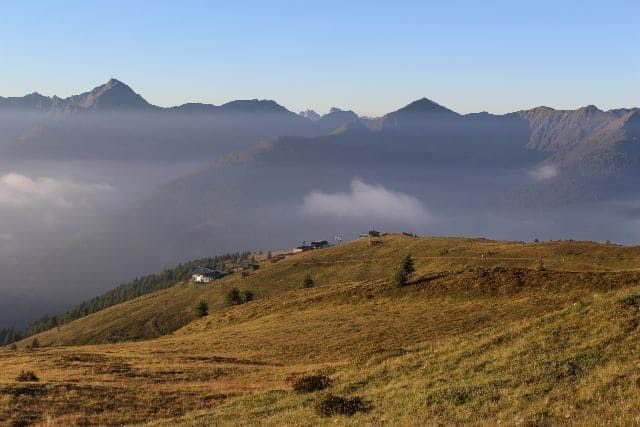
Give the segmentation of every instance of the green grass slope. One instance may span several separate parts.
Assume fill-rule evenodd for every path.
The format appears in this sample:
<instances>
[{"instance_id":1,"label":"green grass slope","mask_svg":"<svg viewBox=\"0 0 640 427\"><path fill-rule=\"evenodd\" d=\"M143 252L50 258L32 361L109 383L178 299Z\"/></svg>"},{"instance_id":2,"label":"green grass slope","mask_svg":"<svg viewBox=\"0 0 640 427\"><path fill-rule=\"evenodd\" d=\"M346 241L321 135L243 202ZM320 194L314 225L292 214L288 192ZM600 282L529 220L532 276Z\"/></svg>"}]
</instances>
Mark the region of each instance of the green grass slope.
<instances>
[{"instance_id":1,"label":"green grass slope","mask_svg":"<svg viewBox=\"0 0 640 427\"><path fill-rule=\"evenodd\" d=\"M64 313L52 316L46 315L30 324L22 333L18 332L17 341L22 337L29 337L41 332L51 329L108 308L163 289L169 288L183 281L190 279L192 271L197 267L203 266L224 271L227 263L233 266L238 264L249 257L250 253L232 253L210 258L196 259L164 270L160 273L143 276L121 285L103 294L83 302ZM157 327L144 336L154 336L158 333L162 333L163 328ZM131 334L120 337L116 336L110 338L114 340L127 339ZM10 343L15 340L4 340Z\"/></svg>"},{"instance_id":2,"label":"green grass slope","mask_svg":"<svg viewBox=\"0 0 640 427\"><path fill-rule=\"evenodd\" d=\"M328 374L334 381L329 391L344 396L358 396L367 401L372 410L349 417L340 416L320 417L313 409L314 403L324 392L299 395L284 387L231 399L212 409L194 411L176 420L160 424L203 425L336 425L537 425L637 425L640 417L637 402L640 397L640 369L637 360L640 350L638 304L626 305L631 290L626 288L607 292L572 292L575 302L569 298L552 305L521 300L502 308L501 312L491 305L476 311L471 304L458 305L459 311L442 314L444 322L425 328L418 339L407 335L408 330L417 335L413 321L398 329L398 323L382 322L388 338L364 336L352 352L345 341L339 348L352 355L344 365L317 370ZM444 308L436 303L425 309L438 311ZM430 315L426 315L423 322L438 322ZM359 334L358 330L342 330L343 334Z\"/></svg>"},{"instance_id":3,"label":"green grass slope","mask_svg":"<svg viewBox=\"0 0 640 427\"><path fill-rule=\"evenodd\" d=\"M640 248L584 242L569 242L521 243L462 238L418 238L401 235L391 235L378 239L364 239L326 249L294 255L276 263L264 262L261 269L246 278L236 274L203 286L188 282L114 306L35 336L42 346L104 343L155 338L172 332L193 320L193 309L200 299L206 299L212 312L223 310L226 306L225 295L232 288L253 290L258 299L272 296L299 288L306 274L311 274L317 285L333 285L360 281L387 280L403 255L410 254L414 257L419 274L427 275L476 267L490 269L494 267L536 269L543 268L556 271L610 271L631 270L640 267ZM24 346L31 342L30 338L19 344Z\"/></svg>"},{"instance_id":4,"label":"green grass slope","mask_svg":"<svg viewBox=\"0 0 640 427\"><path fill-rule=\"evenodd\" d=\"M207 425L633 425L639 423L640 375L640 248L582 242L550 242L530 244L459 238L416 238L394 234L378 239L366 239L327 249L295 255L273 264L268 262L248 278L233 276L200 287L188 282L99 312L38 336L45 348L0 351L0 423L104 424ZM347 398L361 398L365 404L354 415L321 416L314 407L326 392ZM416 270L408 287L396 288L389 282L390 273L407 252L415 258ZM291 385L295 379L312 373L328 375L330 383L327 390L296 394ZM153 323L165 319L177 329L158 338L96 345L115 330L126 331L126 339L152 338ZM227 308L223 296L232 287L254 290L257 300ZM210 302L210 315L190 322L192 308L203 297ZM21 370L33 370L41 380L33 384L16 381ZM308 273L317 284L308 290L299 288Z\"/></svg>"}]
</instances>

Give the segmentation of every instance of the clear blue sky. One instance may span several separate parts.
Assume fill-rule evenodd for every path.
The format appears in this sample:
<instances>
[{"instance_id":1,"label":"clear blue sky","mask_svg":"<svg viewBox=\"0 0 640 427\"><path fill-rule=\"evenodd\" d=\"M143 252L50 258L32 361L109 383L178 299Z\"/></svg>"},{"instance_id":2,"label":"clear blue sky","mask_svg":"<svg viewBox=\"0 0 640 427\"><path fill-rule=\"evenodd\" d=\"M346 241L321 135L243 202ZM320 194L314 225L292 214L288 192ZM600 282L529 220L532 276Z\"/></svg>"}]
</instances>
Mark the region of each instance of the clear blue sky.
<instances>
[{"instance_id":1,"label":"clear blue sky","mask_svg":"<svg viewBox=\"0 0 640 427\"><path fill-rule=\"evenodd\" d=\"M497 113L544 105L567 109L594 103L603 109L640 105L640 0L472 1L157 1L20 0L0 2L0 95L17 96L36 91L49 95L65 96L87 90L113 77L123 80L152 103L165 106L188 102L223 103L232 99L271 98L295 111L312 107L322 113L333 105L376 116L424 96L461 112L488 111Z\"/></svg>"}]
</instances>

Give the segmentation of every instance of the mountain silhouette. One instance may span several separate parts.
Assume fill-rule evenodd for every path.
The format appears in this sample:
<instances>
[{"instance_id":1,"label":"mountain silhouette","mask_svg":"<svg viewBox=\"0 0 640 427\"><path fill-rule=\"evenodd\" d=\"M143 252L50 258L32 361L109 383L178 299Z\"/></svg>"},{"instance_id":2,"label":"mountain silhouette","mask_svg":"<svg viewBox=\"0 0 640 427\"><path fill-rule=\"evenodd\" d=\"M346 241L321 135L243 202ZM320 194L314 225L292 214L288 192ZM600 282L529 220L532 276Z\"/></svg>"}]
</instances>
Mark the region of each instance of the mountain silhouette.
<instances>
[{"instance_id":1,"label":"mountain silhouette","mask_svg":"<svg viewBox=\"0 0 640 427\"><path fill-rule=\"evenodd\" d=\"M116 79L111 78L107 83L97 87L88 92L61 100L54 105L55 109L64 113L69 113L81 111L150 111L158 108L148 103L144 98L135 92L127 85Z\"/></svg>"},{"instance_id":2,"label":"mountain silhouette","mask_svg":"<svg viewBox=\"0 0 640 427\"><path fill-rule=\"evenodd\" d=\"M312 110L308 109L300 112L299 115L313 121L319 120L321 116L316 112Z\"/></svg>"},{"instance_id":3,"label":"mountain silhouette","mask_svg":"<svg viewBox=\"0 0 640 427\"><path fill-rule=\"evenodd\" d=\"M589 194L606 176L608 188L626 187L620 180L613 186L612 177L627 175L640 167L638 144L640 115L638 108L625 108L603 111L592 105L573 110L556 110L546 106L497 116L485 112L462 115L427 98L421 98L376 119L364 119L352 111L332 108L328 114L319 117L311 111L295 114L273 100L238 100L219 105L190 103L168 108L153 106L122 81L112 79L90 91L63 99L34 93L24 97L0 98L0 116L4 129L0 149L4 155L115 159L126 158L187 159L222 158L235 152L235 158L254 159L260 163L296 161L317 162L337 162L355 170L363 165L385 165L403 161L441 167L496 167L540 164L558 171L530 184L522 194L536 201L544 199L546 194L571 192L565 182L578 182Z\"/></svg>"}]
</instances>

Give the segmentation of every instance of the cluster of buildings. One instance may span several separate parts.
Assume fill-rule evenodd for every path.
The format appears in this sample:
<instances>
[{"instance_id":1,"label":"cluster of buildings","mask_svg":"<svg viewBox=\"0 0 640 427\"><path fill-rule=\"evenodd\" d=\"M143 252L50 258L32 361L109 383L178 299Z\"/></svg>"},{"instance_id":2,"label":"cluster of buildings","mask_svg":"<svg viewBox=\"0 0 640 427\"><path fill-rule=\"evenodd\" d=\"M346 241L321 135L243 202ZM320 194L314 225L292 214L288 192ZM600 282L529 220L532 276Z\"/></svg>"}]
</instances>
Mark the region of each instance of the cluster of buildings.
<instances>
[{"instance_id":1,"label":"cluster of buildings","mask_svg":"<svg viewBox=\"0 0 640 427\"><path fill-rule=\"evenodd\" d=\"M199 283L208 283L213 280L219 279L225 276L226 273L216 270L205 267L197 267L192 273L192 281Z\"/></svg>"},{"instance_id":2,"label":"cluster of buildings","mask_svg":"<svg viewBox=\"0 0 640 427\"><path fill-rule=\"evenodd\" d=\"M191 277L193 282L200 283L207 283L221 278L232 273L241 273L243 277L248 276L250 271L258 269L260 265L253 258L250 260L244 260L239 263L235 263L231 261L227 261L224 266L228 271L221 271L202 266L193 270ZM317 240L306 244L306 240L303 244L292 249L291 253L295 254L312 250L321 249L329 246L329 242L325 240ZM273 262L283 259L286 254L282 254L269 259Z\"/></svg>"},{"instance_id":3,"label":"cluster of buildings","mask_svg":"<svg viewBox=\"0 0 640 427\"><path fill-rule=\"evenodd\" d=\"M292 253L298 253L305 252L311 250L319 249L324 248L329 246L329 245L328 241L324 240L320 241L313 241L308 245L307 246L305 241L301 246L298 246L294 248L293 247Z\"/></svg>"},{"instance_id":4,"label":"cluster of buildings","mask_svg":"<svg viewBox=\"0 0 640 427\"><path fill-rule=\"evenodd\" d=\"M231 261L226 261L224 266L227 271L221 271L202 266L193 270L191 277L193 282L200 283L208 283L214 280L219 279L231 273L241 273L243 277L248 276L250 271L258 269L260 264L252 259L250 260L243 260L238 263Z\"/></svg>"}]
</instances>

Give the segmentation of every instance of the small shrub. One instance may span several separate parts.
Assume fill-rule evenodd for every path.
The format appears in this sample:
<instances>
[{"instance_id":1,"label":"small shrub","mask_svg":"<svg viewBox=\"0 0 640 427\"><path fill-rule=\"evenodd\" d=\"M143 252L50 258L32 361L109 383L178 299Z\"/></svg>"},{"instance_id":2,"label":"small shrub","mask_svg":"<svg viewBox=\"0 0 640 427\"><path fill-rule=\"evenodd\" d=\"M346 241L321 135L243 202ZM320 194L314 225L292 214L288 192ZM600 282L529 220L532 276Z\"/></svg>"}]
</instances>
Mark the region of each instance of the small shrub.
<instances>
[{"instance_id":1,"label":"small shrub","mask_svg":"<svg viewBox=\"0 0 640 427\"><path fill-rule=\"evenodd\" d=\"M227 305L240 305L247 302L254 300L254 295L253 291L249 290L241 291L237 288L233 288L227 293L226 298Z\"/></svg>"},{"instance_id":2,"label":"small shrub","mask_svg":"<svg viewBox=\"0 0 640 427\"><path fill-rule=\"evenodd\" d=\"M636 310L640 308L640 294L633 294L626 297L624 298L619 301L621 308L626 309L636 309Z\"/></svg>"},{"instance_id":3,"label":"small shrub","mask_svg":"<svg viewBox=\"0 0 640 427\"><path fill-rule=\"evenodd\" d=\"M39 348L40 346L40 344L37 338L34 337L30 345L30 348L35 349Z\"/></svg>"},{"instance_id":4,"label":"small shrub","mask_svg":"<svg viewBox=\"0 0 640 427\"><path fill-rule=\"evenodd\" d=\"M303 281L302 288L312 288L314 285L314 281L310 275L308 273Z\"/></svg>"},{"instance_id":5,"label":"small shrub","mask_svg":"<svg viewBox=\"0 0 640 427\"><path fill-rule=\"evenodd\" d=\"M208 308L209 308L207 303L205 300L201 300L198 304L195 309L195 314L197 318L201 318L207 316L208 314Z\"/></svg>"},{"instance_id":6,"label":"small shrub","mask_svg":"<svg viewBox=\"0 0 640 427\"><path fill-rule=\"evenodd\" d=\"M241 297L242 301L246 303L252 301L254 298L254 293L250 290L246 290L242 292Z\"/></svg>"},{"instance_id":7,"label":"small shrub","mask_svg":"<svg viewBox=\"0 0 640 427\"><path fill-rule=\"evenodd\" d=\"M18 376L16 377L16 381L21 382L35 382L39 381L39 379L34 372L29 370L27 371L22 370Z\"/></svg>"},{"instance_id":8,"label":"small shrub","mask_svg":"<svg viewBox=\"0 0 640 427\"><path fill-rule=\"evenodd\" d=\"M238 288L233 288L227 293L226 297L226 301L228 305L238 305L242 304L243 301L242 296Z\"/></svg>"},{"instance_id":9,"label":"small shrub","mask_svg":"<svg viewBox=\"0 0 640 427\"><path fill-rule=\"evenodd\" d=\"M310 375L301 377L296 380L293 384L293 389L298 393L306 393L323 390L330 386L331 382L330 378L325 375L317 374L315 375Z\"/></svg>"},{"instance_id":10,"label":"small shrub","mask_svg":"<svg viewBox=\"0 0 640 427\"><path fill-rule=\"evenodd\" d=\"M315 405L315 409L318 414L323 416L342 415L352 415L358 412L367 412L370 408L361 397L357 397L350 398L339 396L332 394L326 394L316 401Z\"/></svg>"}]
</instances>

